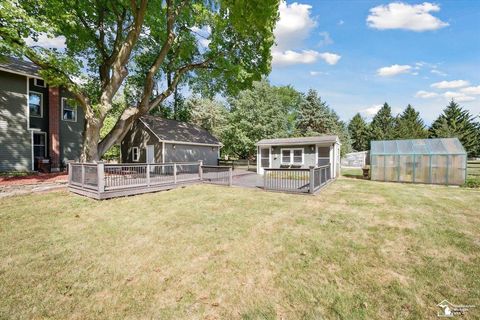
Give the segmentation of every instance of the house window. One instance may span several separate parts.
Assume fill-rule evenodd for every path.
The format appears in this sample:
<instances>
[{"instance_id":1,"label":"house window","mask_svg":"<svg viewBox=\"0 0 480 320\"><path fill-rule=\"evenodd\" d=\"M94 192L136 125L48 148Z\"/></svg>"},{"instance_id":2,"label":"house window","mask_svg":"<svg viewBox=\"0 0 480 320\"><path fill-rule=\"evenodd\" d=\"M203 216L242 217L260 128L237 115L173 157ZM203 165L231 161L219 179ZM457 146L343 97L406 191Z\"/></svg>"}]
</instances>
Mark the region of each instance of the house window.
<instances>
[{"instance_id":1,"label":"house window","mask_svg":"<svg viewBox=\"0 0 480 320\"><path fill-rule=\"evenodd\" d=\"M34 81L34 85L38 87L46 87L45 82L43 79L36 79L35 77Z\"/></svg>"},{"instance_id":2,"label":"house window","mask_svg":"<svg viewBox=\"0 0 480 320\"><path fill-rule=\"evenodd\" d=\"M62 119L65 121L69 121L76 122L77 118L77 106L72 99L62 98Z\"/></svg>"},{"instance_id":3,"label":"house window","mask_svg":"<svg viewBox=\"0 0 480 320\"><path fill-rule=\"evenodd\" d=\"M303 148L296 148L294 149L282 149L281 152L281 156L282 154L281 160L282 164L295 164L299 165L303 164Z\"/></svg>"},{"instance_id":4,"label":"house window","mask_svg":"<svg viewBox=\"0 0 480 320\"><path fill-rule=\"evenodd\" d=\"M282 150L282 163L290 163L290 151L289 149L286 149Z\"/></svg>"},{"instance_id":5,"label":"house window","mask_svg":"<svg viewBox=\"0 0 480 320\"><path fill-rule=\"evenodd\" d=\"M34 154L34 158L42 158L46 157L46 133L42 132L36 132L34 133L33 134L33 142Z\"/></svg>"},{"instance_id":6,"label":"house window","mask_svg":"<svg viewBox=\"0 0 480 320\"><path fill-rule=\"evenodd\" d=\"M297 164L299 163L303 163L303 149L295 149L297 150L293 150L293 163Z\"/></svg>"},{"instance_id":7,"label":"house window","mask_svg":"<svg viewBox=\"0 0 480 320\"><path fill-rule=\"evenodd\" d=\"M137 162L139 161L140 155L139 148L137 147L133 147L132 150L132 161Z\"/></svg>"},{"instance_id":8,"label":"house window","mask_svg":"<svg viewBox=\"0 0 480 320\"><path fill-rule=\"evenodd\" d=\"M43 115L43 96L41 93L30 91L29 94L29 110L30 116L35 117L42 117Z\"/></svg>"}]
</instances>

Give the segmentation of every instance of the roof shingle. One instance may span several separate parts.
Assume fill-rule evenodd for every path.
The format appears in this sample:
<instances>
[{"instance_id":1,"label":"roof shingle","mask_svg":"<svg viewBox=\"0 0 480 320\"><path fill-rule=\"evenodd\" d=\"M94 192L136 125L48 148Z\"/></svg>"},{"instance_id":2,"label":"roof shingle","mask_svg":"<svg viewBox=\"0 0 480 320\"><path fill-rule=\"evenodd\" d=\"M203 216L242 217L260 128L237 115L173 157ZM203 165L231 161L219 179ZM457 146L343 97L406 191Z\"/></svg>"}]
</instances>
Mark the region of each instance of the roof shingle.
<instances>
[{"instance_id":1,"label":"roof shingle","mask_svg":"<svg viewBox=\"0 0 480 320\"><path fill-rule=\"evenodd\" d=\"M177 121L149 115L144 115L140 119L160 140L167 141L174 141L188 143L193 143L215 145L221 145L218 139L211 134L207 130L189 123Z\"/></svg>"},{"instance_id":2,"label":"roof shingle","mask_svg":"<svg viewBox=\"0 0 480 320\"><path fill-rule=\"evenodd\" d=\"M40 69L39 67L31 62L26 61L19 59L11 57L0 57L0 69L5 71L19 74L27 76L40 77L38 72Z\"/></svg>"}]
</instances>

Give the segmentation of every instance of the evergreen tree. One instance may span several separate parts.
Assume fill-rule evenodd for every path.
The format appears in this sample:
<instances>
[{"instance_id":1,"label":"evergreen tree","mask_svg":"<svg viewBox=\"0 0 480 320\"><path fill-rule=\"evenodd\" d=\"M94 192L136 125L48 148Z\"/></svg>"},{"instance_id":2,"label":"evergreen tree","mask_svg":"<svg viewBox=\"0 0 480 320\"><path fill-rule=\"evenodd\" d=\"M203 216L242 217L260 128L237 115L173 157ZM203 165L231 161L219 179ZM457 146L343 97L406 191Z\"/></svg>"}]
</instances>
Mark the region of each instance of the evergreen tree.
<instances>
[{"instance_id":1,"label":"evergreen tree","mask_svg":"<svg viewBox=\"0 0 480 320\"><path fill-rule=\"evenodd\" d=\"M409 104L402 114L397 117L395 125L395 137L399 139L422 139L428 137L428 132L423 121L420 117L418 112Z\"/></svg>"},{"instance_id":2,"label":"evergreen tree","mask_svg":"<svg viewBox=\"0 0 480 320\"><path fill-rule=\"evenodd\" d=\"M370 135L369 126L363 118L358 112L351 120L348 126L348 130L350 137L352 141L352 146L355 151L362 151L369 150L369 141Z\"/></svg>"},{"instance_id":3,"label":"evergreen tree","mask_svg":"<svg viewBox=\"0 0 480 320\"><path fill-rule=\"evenodd\" d=\"M480 148L480 137L478 131L478 123L475 122L475 117L471 115L468 111L463 109L452 99L449 105L444 109L442 114L433 122L431 127L429 130L430 137L435 138L440 138L455 137L459 139L469 156L475 156Z\"/></svg>"},{"instance_id":4,"label":"evergreen tree","mask_svg":"<svg viewBox=\"0 0 480 320\"><path fill-rule=\"evenodd\" d=\"M341 150L342 155L351 151L351 142L348 130L346 124L342 122L336 113L320 98L315 90L309 90L306 96L300 104L298 111L298 116L296 126L296 136L310 136L326 134L333 135L338 135L341 142L342 143Z\"/></svg>"},{"instance_id":5,"label":"evergreen tree","mask_svg":"<svg viewBox=\"0 0 480 320\"><path fill-rule=\"evenodd\" d=\"M371 124L371 140L388 140L395 139L395 120L391 113L391 107L385 102L381 109L377 113L374 117Z\"/></svg>"}]
</instances>

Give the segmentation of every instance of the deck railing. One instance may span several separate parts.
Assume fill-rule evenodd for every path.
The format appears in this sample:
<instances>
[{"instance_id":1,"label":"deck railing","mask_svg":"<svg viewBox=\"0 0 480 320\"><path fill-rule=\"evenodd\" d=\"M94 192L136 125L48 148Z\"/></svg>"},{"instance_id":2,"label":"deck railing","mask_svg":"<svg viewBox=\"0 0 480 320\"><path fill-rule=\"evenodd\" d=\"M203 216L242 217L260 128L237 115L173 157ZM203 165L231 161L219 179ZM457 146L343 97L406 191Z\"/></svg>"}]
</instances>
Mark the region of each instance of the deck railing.
<instances>
[{"instance_id":1,"label":"deck railing","mask_svg":"<svg viewBox=\"0 0 480 320\"><path fill-rule=\"evenodd\" d=\"M278 191L298 193L308 193L313 194L328 183L331 179L331 174L330 165L325 165L325 166L305 168L282 168L278 169L268 168L264 168L264 189L271 191Z\"/></svg>"},{"instance_id":2,"label":"deck railing","mask_svg":"<svg viewBox=\"0 0 480 320\"><path fill-rule=\"evenodd\" d=\"M70 187L75 190L85 190L84 194L88 194L88 192L93 192L100 196L96 198L103 198L101 195L105 193L118 191L114 194L125 195L147 192L151 189L158 189L159 187L166 186L184 184L197 181L201 182L227 185L232 186L232 171L231 167L219 166L205 166L200 162L167 163L157 164L148 164L144 163L138 164L106 164L101 162L95 163L69 163L69 172L68 179ZM138 192L140 188L143 192Z\"/></svg>"},{"instance_id":3,"label":"deck railing","mask_svg":"<svg viewBox=\"0 0 480 320\"><path fill-rule=\"evenodd\" d=\"M232 167L228 166L202 166L202 181L209 183L216 184L227 185L232 186Z\"/></svg>"}]
</instances>

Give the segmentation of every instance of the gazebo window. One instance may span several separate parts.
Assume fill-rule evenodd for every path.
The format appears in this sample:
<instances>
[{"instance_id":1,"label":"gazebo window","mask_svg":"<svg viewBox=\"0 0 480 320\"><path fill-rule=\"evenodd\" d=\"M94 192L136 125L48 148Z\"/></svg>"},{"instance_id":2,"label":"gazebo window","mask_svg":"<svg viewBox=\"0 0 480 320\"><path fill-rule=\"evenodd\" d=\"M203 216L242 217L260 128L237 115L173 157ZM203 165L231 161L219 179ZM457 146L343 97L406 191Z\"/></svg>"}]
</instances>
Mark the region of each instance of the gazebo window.
<instances>
[{"instance_id":1,"label":"gazebo window","mask_svg":"<svg viewBox=\"0 0 480 320\"><path fill-rule=\"evenodd\" d=\"M293 149L282 149L281 152L282 158L281 160L282 164L303 164L303 148L297 148Z\"/></svg>"}]
</instances>

